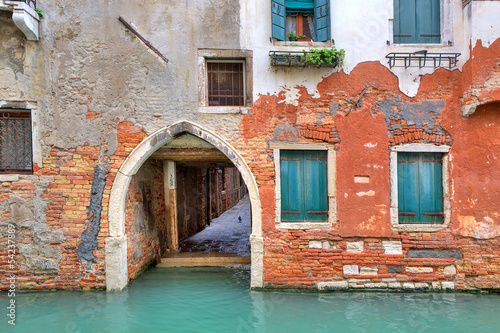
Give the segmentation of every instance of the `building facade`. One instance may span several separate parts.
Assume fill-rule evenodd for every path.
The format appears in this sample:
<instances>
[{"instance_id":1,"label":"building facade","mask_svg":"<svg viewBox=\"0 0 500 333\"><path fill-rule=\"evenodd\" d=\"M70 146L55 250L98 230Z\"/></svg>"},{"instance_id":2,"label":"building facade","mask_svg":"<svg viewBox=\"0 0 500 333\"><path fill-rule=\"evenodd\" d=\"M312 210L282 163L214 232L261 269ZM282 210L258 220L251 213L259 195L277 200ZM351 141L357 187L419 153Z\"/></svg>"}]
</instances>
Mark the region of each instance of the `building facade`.
<instances>
[{"instance_id":1,"label":"building facade","mask_svg":"<svg viewBox=\"0 0 500 333\"><path fill-rule=\"evenodd\" d=\"M252 216L251 253L251 285L255 288L450 290L498 290L500 283L500 26L500 1L414 0L344 1L340 0L170 1L79 1L66 4L54 0L0 1L0 161L1 165L0 276L3 289L9 289L7 277L14 273L21 289L120 289L168 250L174 250L179 240L179 218L203 213L189 213L180 193L210 182L211 172L223 172L217 184L233 179L228 191L221 184L221 200L235 202L243 193L240 185L244 183L250 196ZM306 41L290 41L296 34Z\"/></svg>"}]
</instances>

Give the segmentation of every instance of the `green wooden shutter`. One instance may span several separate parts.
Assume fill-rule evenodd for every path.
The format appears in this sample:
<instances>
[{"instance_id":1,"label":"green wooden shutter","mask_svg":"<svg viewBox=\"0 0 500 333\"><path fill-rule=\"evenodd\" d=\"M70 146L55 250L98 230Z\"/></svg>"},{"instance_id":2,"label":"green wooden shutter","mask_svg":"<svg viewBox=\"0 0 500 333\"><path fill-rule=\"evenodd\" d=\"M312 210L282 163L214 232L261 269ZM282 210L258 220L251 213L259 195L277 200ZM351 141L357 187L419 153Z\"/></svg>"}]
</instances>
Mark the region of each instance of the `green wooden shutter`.
<instances>
[{"instance_id":1,"label":"green wooden shutter","mask_svg":"<svg viewBox=\"0 0 500 333\"><path fill-rule=\"evenodd\" d=\"M281 221L286 222L302 222L304 221L317 222L327 221L328 217L327 161L327 151L313 151L281 150L280 155L281 191Z\"/></svg>"},{"instance_id":2,"label":"green wooden shutter","mask_svg":"<svg viewBox=\"0 0 500 333\"><path fill-rule=\"evenodd\" d=\"M443 198L442 175L442 153L421 153L419 156L419 175L420 197L420 223L443 223Z\"/></svg>"},{"instance_id":3,"label":"green wooden shutter","mask_svg":"<svg viewBox=\"0 0 500 333\"><path fill-rule=\"evenodd\" d=\"M440 0L417 0L416 3L416 43L440 43L441 38L440 31Z\"/></svg>"},{"instance_id":4,"label":"green wooden shutter","mask_svg":"<svg viewBox=\"0 0 500 333\"><path fill-rule=\"evenodd\" d=\"M272 0L272 37L278 40L284 41L286 36L286 32L285 28L286 22L286 13L285 0Z\"/></svg>"},{"instance_id":5,"label":"green wooden shutter","mask_svg":"<svg viewBox=\"0 0 500 333\"><path fill-rule=\"evenodd\" d=\"M330 23L330 7L329 0L314 0L314 22L316 38L315 41L322 42L329 40L331 38Z\"/></svg>"},{"instance_id":6,"label":"green wooden shutter","mask_svg":"<svg viewBox=\"0 0 500 333\"><path fill-rule=\"evenodd\" d=\"M398 201L399 223L443 223L444 216L443 211L442 165L442 153L398 153Z\"/></svg>"},{"instance_id":7,"label":"green wooden shutter","mask_svg":"<svg viewBox=\"0 0 500 333\"><path fill-rule=\"evenodd\" d=\"M322 222L327 221L328 217L328 197L327 174L327 151L304 151L304 201L305 221Z\"/></svg>"},{"instance_id":8,"label":"green wooden shutter","mask_svg":"<svg viewBox=\"0 0 500 333\"><path fill-rule=\"evenodd\" d=\"M441 39L440 36L440 0L394 0L394 19L393 23L394 37L394 43L398 44L405 43L439 43Z\"/></svg>"},{"instance_id":9,"label":"green wooden shutter","mask_svg":"<svg viewBox=\"0 0 500 333\"><path fill-rule=\"evenodd\" d=\"M287 150L282 150L280 153L281 193L281 221L286 222L297 222L304 221L304 188L303 171L304 167L303 154L301 151Z\"/></svg>"},{"instance_id":10,"label":"green wooden shutter","mask_svg":"<svg viewBox=\"0 0 500 333\"><path fill-rule=\"evenodd\" d=\"M418 168L418 153L398 153L398 200L399 222L402 223L418 223L419 207L419 191Z\"/></svg>"},{"instance_id":11,"label":"green wooden shutter","mask_svg":"<svg viewBox=\"0 0 500 333\"><path fill-rule=\"evenodd\" d=\"M416 6L415 1L418 0L394 0L394 19L393 23L394 41L395 44L406 43L415 43L416 30L416 25L415 20L416 16L415 11Z\"/></svg>"}]
</instances>

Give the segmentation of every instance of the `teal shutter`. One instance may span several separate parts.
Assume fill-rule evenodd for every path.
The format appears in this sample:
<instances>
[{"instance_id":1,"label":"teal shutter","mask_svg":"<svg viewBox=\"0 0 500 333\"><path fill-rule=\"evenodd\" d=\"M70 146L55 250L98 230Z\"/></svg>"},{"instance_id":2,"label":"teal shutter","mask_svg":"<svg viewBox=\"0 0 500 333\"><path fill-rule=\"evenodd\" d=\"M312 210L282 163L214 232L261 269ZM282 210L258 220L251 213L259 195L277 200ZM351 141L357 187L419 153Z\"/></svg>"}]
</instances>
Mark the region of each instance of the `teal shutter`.
<instances>
[{"instance_id":1,"label":"teal shutter","mask_svg":"<svg viewBox=\"0 0 500 333\"><path fill-rule=\"evenodd\" d=\"M295 222L304 221L304 197L303 193L304 189L303 180L303 155L301 151L283 150L280 153L281 192L281 220L284 222Z\"/></svg>"},{"instance_id":2,"label":"teal shutter","mask_svg":"<svg viewBox=\"0 0 500 333\"><path fill-rule=\"evenodd\" d=\"M394 39L394 44L415 43L439 43L441 39L440 36L440 0L394 0L394 19L393 23Z\"/></svg>"},{"instance_id":3,"label":"teal shutter","mask_svg":"<svg viewBox=\"0 0 500 333\"><path fill-rule=\"evenodd\" d=\"M441 38L440 31L440 0L417 0L416 3L416 43L440 43Z\"/></svg>"},{"instance_id":4,"label":"teal shutter","mask_svg":"<svg viewBox=\"0 0 500 333\"><path fill-rule=\"evenodd\" d=\"M284 41L286 36L285 26L286 20L286 15L285 0L272 0L272 37L278 40Z\"/></svg>"},{"instance_id":5,"label":"teal shutter","mask_svg":"<svg viewBox=\"0 0 500 333\"><path fill-rule=\"evenodd\" d=\"M328 199L327 176L327 151L304 151L304 213L306 221L321 222L327 221L328 217Z\"/></svg>"},{"instance_id":6,"label":"teal shutter","mask_svg":"<svg viewBox=\"0 0 500 333\"><path fill-rule=\"evenodd\" d=\"M314 0L314 22L316 38L315 41L322 42L329 40L331 38L330 23L330 9L329 0Z\"/></svg>"},{"instance_id":7,"label":"teal shutter","mask_svg":"<svg viewBox=\"0 0 500 333\"><path fill-rule=\"evenodd\" d=\"M418 200L419 196L418 173L418 153L398 153L398 199L399 221L401 223L413 223L418 222L417 218L419 213L419 202Z\"/></svg>"},{"instance_id":8,"label":"teal shutter","mask_svg":"<svg viewBox=\"0 0 500 333\"><path fill-rule=\"evenodd\" d=\"M407 43L415 43L416 27L416 15L415 11L416 7L415 2L418 0L394 0L394 19L393 23L394 37L394 44Z\"/></svg>"},{"instance_id":9,"label":"teal shutter","mask_svg":"<svg viewBox=\"0 0 500 333\"><path fill-rule=\"evenodd\" d=\"M420 214L419 218L421 223L443 223L444 214L443 213L443 198L442 175L442 154L438 153L421 153L419 162L420 174L419 182L420 188Z\"/></svg>"},{"instance_id":10,"label":"teal shutter","mask_svg":"<svg viewBox=\"0 0 500 333\"><path fill-rule=\"evenodd\" d=\"M442 176L442 153L398 153L398 201L399 223L443 223L443 199Z\"/></svg>"},{"instance_id":11,"label":"teal shutter","mask_svg":"<svg viewBox=\"0 0 500 333\"><path fill-rule=\"evenodd\" d=\"M312 151L280 150L281 196L281 221L286 222L301 222L305 221L316 222L327 221L328 217L327 167L327 151Z\"/></svg>"}]
</instances>

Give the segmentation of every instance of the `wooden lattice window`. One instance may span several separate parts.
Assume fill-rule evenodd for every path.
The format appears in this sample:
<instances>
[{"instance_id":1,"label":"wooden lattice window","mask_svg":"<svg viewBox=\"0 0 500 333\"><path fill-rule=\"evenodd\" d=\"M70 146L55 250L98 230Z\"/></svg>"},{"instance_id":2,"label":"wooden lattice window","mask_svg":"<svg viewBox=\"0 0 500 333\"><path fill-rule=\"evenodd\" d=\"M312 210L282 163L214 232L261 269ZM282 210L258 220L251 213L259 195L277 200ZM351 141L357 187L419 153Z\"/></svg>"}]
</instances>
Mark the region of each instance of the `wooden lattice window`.
<instances>
[{"instance_id":1,"label":"wooden lattice window","mask_svg":"<svg viewBox=\"0 0 500 333\"><path fill-rule=\"evenodd\" d=\"M13 110L0 112L0 172L31 172L33 166L32 147L31 112Z\"/></svg>"},{"instance_id":2,"label":"wooden lattice window","mask_svg":"<svg viewBox=\"0 0 500 333\"><path fill-rule=\"evenodd\" d=\"M211 61L207 61L208 94L208 106L245 106L245 92L244 61L227 61L221 62Z\"/></svg>"}]
</instances>

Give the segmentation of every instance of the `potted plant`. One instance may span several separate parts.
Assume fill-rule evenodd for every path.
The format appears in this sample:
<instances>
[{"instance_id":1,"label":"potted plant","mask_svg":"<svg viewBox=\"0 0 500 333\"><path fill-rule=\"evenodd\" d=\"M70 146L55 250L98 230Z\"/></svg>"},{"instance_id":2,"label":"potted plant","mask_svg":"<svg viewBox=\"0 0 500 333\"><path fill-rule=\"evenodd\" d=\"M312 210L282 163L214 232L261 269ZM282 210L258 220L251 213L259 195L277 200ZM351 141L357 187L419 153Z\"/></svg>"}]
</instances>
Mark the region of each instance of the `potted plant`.
<instances>
[{"instance_id":1,"label":"potted plant","mask_svg":"<svg viewBox=\"0 0 500 333\"><path fill-rule=\"evenodd\" d=\"M290 42L291 41L297 41L297 37L298 37L295 32L296 31L290 31L287 35L287 36Z\"/></svg>"},{"instance_id":2,"label":"potted plant","mask_svg":"<svg viewBox=\"0 0 500 333\"><path fill-rule=\"evenodd\" d=\"M301 35L297 37L297 41L302 42L309 42L313 39L304 35Z\"/></svg>"}]
</instances>

